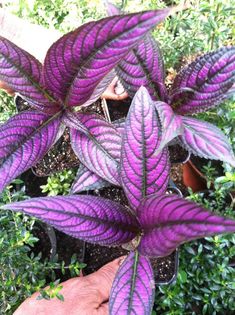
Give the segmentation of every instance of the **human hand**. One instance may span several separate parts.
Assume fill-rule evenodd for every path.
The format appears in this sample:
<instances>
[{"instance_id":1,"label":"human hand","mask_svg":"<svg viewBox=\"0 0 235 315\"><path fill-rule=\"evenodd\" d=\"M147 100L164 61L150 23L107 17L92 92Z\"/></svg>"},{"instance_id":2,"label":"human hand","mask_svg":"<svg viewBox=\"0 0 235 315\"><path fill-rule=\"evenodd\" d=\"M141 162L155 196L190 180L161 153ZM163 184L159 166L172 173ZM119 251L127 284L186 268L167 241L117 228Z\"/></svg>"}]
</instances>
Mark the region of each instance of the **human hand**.
<instances>
[{"instance_id":1,"label":"human hand","mask_svg":"<svg viewBox=\"0 0 235 315\"><path fill-rule=\"evenodd\" d=\"M49 300L37 300L39 293L34 293L30 298L26 299L14 313L13 315L54 315L52 314L61 315L108 315L108 301L113 280L118 269L123 260L123 256L107 264L97 271L87 276L74 278L62 283L63 287L60 292L64 297L64 301L61 301L56 298Z\"/></svg>"},{"instance_id":2,"label":"human hand","mask_svg":"<svg viewBox=\"0 0 235 315\"><path fill-rule=\"evenodd\" d=\"M123 100L127 98L128 96L128 94L120 84L119 85L118 77L115 77L108 87L101 96L101 98L112 100Z\"/></svg>"}]
</instances>

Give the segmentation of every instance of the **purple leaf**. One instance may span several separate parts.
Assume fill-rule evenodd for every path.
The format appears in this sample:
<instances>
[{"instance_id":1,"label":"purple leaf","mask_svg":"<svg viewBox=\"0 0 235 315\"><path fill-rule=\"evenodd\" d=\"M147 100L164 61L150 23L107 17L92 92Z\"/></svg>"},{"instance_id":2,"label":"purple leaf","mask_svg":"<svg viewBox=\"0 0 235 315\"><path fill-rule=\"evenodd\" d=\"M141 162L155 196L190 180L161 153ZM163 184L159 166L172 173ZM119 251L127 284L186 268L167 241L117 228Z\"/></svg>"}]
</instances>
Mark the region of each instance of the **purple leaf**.
<instances>
[{"instance_id":1,"label":"purple leaf","mask_svg":"<svg viewBox=\"0 0 235 315\"><path fill-rule=\"evenodd\" d=\"M121 118L119 119L112 122L112 123L120 134L122 135L124 131L125 127L125 118Z\"/></svg>"},{"instance_id":2,"label":"purple leaf","mask_svg":"<svg viewBox=\"0 0 235 315\"><path fill-rule=\"evenodd\" d=\"M182 120L184 125L184 133L179 137L182 142L183 146L189 151L194 154L208 159L214 159L223 161L235 166L235 157L231 146L226 136L222 133L220 129L209 123L201 121L197 119L182 116Z\"/></svg>"},{"instance_id":3,"label":"purple leaf","mask_svg":"<svg viewBox=\"0 0 235 315\"><path fill-rule=\"evenodd\" d=\"M160 49L157 43L151 35L147 35L144 39L125 56L116 68L117 75L118 75L124 87L127 91L130 97L133 97L136 91L142 86L146 87L152 99L156 101L158 100L167 101L167 91L164 82L165 79L164 74L164 68L163 61Z\"/></svg>"},{"instance_id":4,"label":"purple leaf","mask_svg":"<svg viewBox=\"0 0 235 315\"><path fill-rule=\"evenodd\" d=\"M1 207L3 209L10 209L14 211L20 211L32 216L36 217L69 235L86 241L103 245L115 245L125 243L131 240L139 230L137 221L134 216L129 213L126 208L117 203L110 200L99 197L80 195L82 196L65 196L34 198L25 201L12 203Z\"/></svg>"},{"instance_id":5,"label":"purple leaf","mask_svg":"<svg viewBox=\"0 0 235 315\"><path fill-rule=\"evenodd\" d=\"M53 117L49 117L45 114L35 111L26 111L12 117L5 124L0 126L0 157L2 160L0 166L0 191L15 178L22 173L37 163L47 152L57 139L57 135L60 134L60 118L58 114Z\"/></svg>"},{"instance_id":6,"label":"purple leaf","mask_svg":"<svg viewBox=\"0 0 235 315\"><path fill-rule=\"evenodd\" d=\"M87 114L77 113L76 116L79 121L89 130L90 134L88 135L71 128L71 141L73 150L79 159L88 169L107 181L115 185L119 185L119 170L118 172L119 165L121 146L121 138L118 132L114 126L106 121L104 118L95 114Z\"/></svg>"},{"instance_id":7,"label":"purple leaf","mask_svg":"<svg viewBox=\"0 0 235 315\"><path fill-rule=\"evenodd\" d=\"M177 75L172 88L171 97L170 97L172 106L176 107L176 112L180 114L185 114L202 112L217 105L225 98L227 93L234 83L235 77L235 46L231 46L229 47L224 47L213 52L208 53L196 59L195 61L185 68Z\"/></svg>"},{"instance_id":8,"label":"purple leaf","mask_svg":"<svg viewBox=\"0 0 235 315\"><path fill-rule=\"evenodd\" d=\"M162 21L171 12L170 8L156 11L150 11L106 18L95 22L90 22L67 34L52 45L48 52L45 60L44 75L46 87L53 91L58 97L64 101L67 106L76 106L84 104L90 97L100 82L117 64L137 43L149 30Z\"/></svg>"},{"instance_id":9,"label":"purple leaf","mask_svg":"<svg viewBox=\"0 0 235 315\"><path fill-rule=\"evenodd\" d=\"M75 129L82 133L87 134L85 135L90 135L90 133L89 131L83 123L81 122L80 117L82 115L78 115L77 113L66 110L62 117L62 122L68 127L72 129Z\"/></svg>"},{"instance_id":10,"label":"purple leaf","mask_svg":"<svg viewBox=\"0 0 235 315\"><path fill-rule=\"evenodd\" d=\"M228 219L214 214L193 202L185 200L176 195L163 195L161 196L151 196L145 200L138 210L139 220L144 232L144 234L139 245L139 251L144 255L161 257L169 255L172 252L181 244L191 240L222 233L235 232L235 220Z\"/></svg>"},{"instance_id":11,"label":"purple leaf","mask_svg":"<svg viewBox=\"0 0 235 315\"><path fill-rule=\"evenodd\" d=\"M110 184L94 173L81 164L80 165L77 174L70 191L71 194L78 193L82 191L85 191L99 189L110 186Z\"/></svg>"},{"instance_id":12,"label":"purple leaf","mask_svg":"<svg viewBox=\"0 0 235 315\"><path fill-rule=\"evenodd\" d=\"M131 252L122 264L119 269L116 275L112 286L109 303L109 310L110 314L114 315L118 315L120 314L124 315L135 314L147 315L151 314L152 309L154 301L154 296L155 288L153 271L150 262L148 258L141 255L137 252Z\"/></svg>"},{"instance_id":13,"label":"purple leaf","mask_svg":"<svg viewBox=\"0 0 235 315\"><path fill-rule=\"evenodd\" d=\"M162 130L162 138L160 147L158 148L159 152L163 148L172 140L176 137L182 134L183 132L184 127L182 121L181 116L174 114L174 113L171 107L167 104L163 102L155 102L155 106L159 116L161 122Z\"/></svg>"},{"instance_id":14,"label":"purple leaf","mask_svg":"<svg viewBox=\"0 0 235 315\"><path fill-rule=\"evenodd\" d=\"M19 93L36 109L41 110L49 114L59 111L59 105L53 97L43 86L41 73L42 71L42 66L40 62L31 55L8 40L0 36L0 79L7 83L12 89Z\"/></svg>"},{"instance_id":15,"label":"purple leaf","mask_svg":"<svg viewBox=\"0 0 235 315\"><path fill-rule=\"evenodd\" d=\"M120 9L112 3L107 1L105 1L105 4L108 16L110 16L121 15L122 13Z\"/></svg>"},{"instance_id":16,"label":"purple leaf","mask_svg":"<svg viewBox=\"0 0 235 315\"><path fill-rule=\"evenodd\" d=\"M82 107L85 107L94 103L105 91L111 83L114 78L115 78L116 74L114 70L112 70L100 81L94 90L89 98L86 102L82 104Z\"/></svg>"},{"instance_id":17,"label":"purple leaf","mask_svg":"<svg viewBox=\"0 0 235 315\"><path fill-rule=\"evenodd\" d=\"M121 175L122 185L129 202L133 209L137 208L144 197L149 195L158 193L159 194L164 193L167 187L169 178L170 165L168 156L168 152L166 148L157 155L155 153L161 142L161 136L160 125L154 105L146 89L142 86L136 94L132 102L126 121L126 126L123 134L121 168Z\"/></svg>"}]
</instances>

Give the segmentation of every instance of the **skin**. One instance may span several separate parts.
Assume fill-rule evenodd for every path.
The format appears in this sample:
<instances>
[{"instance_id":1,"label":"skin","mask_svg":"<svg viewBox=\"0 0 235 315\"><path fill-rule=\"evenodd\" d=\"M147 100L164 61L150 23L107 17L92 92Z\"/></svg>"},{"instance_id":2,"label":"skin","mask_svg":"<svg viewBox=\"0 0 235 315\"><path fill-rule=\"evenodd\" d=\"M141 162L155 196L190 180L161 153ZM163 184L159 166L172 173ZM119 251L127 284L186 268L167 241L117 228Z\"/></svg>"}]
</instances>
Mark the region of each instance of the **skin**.
<instances>
[{"instance_id":1,"label":"skin","mask_svg":"<svg viewBox=\"0 0 235 315\"><path fill-rule=\"evenodd\" d=\"M56 315L108 315L108 301L113 280L120 265L125 257L121 257L107 264L97 271L92 274L87 276L74 278L62 283L63 287L60 292L64 296L64 301L61 301L56 298L49 300L41 299L43 300L37 300L39 293L37 292L33 294L30 298L26 299L14 313L13 315L50 315L55 314L56 309Z\"/></svg>"}]
</instances>

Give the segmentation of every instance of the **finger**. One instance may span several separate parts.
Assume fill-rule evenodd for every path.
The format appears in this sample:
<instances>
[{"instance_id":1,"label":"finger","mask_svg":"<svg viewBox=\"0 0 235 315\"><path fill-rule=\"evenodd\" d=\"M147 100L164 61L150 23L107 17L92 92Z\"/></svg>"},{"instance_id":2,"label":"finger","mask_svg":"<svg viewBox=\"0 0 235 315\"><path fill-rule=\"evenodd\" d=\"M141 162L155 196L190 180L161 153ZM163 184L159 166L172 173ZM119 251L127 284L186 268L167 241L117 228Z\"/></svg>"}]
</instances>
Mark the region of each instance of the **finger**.
<instances>
[{"instance_id":1,"label":"finger","mask_svg":"<svg viewBox=\"0 0 235 315\"><path fill-rule=\"evenodd\" d=\"M107 100L123 100L127 98L128 97L128 93L126 92L125 92L121 94L117 94L114 92L109 90L105 90L107 91L102 94L102 98L103 98Z\"/></svg>"},{"instance_id":2,"label":"finger","mask_svg":"<svg viewBox=\"0 0 235 315\"><path fill-rule=\"evenodd\" d=\"M113 281L116 273L125 257L121 257L107 264L100 269L96 272L88 276L87 275L88 280L92 282L94 286L96 286L100 293L97 297L99 299L98 303L101 304L109 299L110 292Z\"/></svg>"}]
</instances>

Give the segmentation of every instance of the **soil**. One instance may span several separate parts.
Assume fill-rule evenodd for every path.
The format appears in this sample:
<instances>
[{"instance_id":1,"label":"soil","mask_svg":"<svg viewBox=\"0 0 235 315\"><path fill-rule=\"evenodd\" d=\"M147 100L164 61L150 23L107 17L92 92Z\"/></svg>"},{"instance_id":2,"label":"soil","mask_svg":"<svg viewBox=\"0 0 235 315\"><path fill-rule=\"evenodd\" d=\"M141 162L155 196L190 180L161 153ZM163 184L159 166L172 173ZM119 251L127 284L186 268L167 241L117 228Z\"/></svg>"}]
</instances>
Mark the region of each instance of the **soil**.
<instances>
[{"instance_id":1,"label":"soil","mask_svg":"<svg viewBox=\"0 0 235 315\"><path fill-rule=\"evenodd\" d=\"M70 137L68 128L66 128L63 135L49 151L40 162L35 165L32 169L35 175L41 177L45 176L49 176L57 172L64 170L73 168L78 167L80 163L78 159L74 153L71 146Z\"/></svg>"},{"instance_id":2,"label":"soil","mask_svg":"<svg viewBox=\"0 0 235 315\"><path fill-rule=\"evenodd\" d=\"M189 152L183 148L178 144L176 144L168 147L169 151L171 164L172 163L182 163L186 162L186 161L189 157Z\"/></svg>"},{"instance_id":3,"label":"soil","mask_svg":"<svg viewBox=\"0 0 235 315\"><path fill-rule=\"evenodd\" d=\"M131 103L131 99L129 98L125 99L127 100L119 101L110 101L112 100L107 101L107 103L111 120L112 121L113 121L126 117Z\"/></svg>"},{"instance_id":4,"label":"soil","mask_svg":"<svg viewBox=\"0 0 235 315\"><path fill-rule=\"evenodd\" d=\"M152 258L150 259L154 272L155 283L158 284L170 284L176 278L178 269L178 253L179 252L175 251L173 253L166 257L160 258Z\"/></svg>"}]
</instances>

